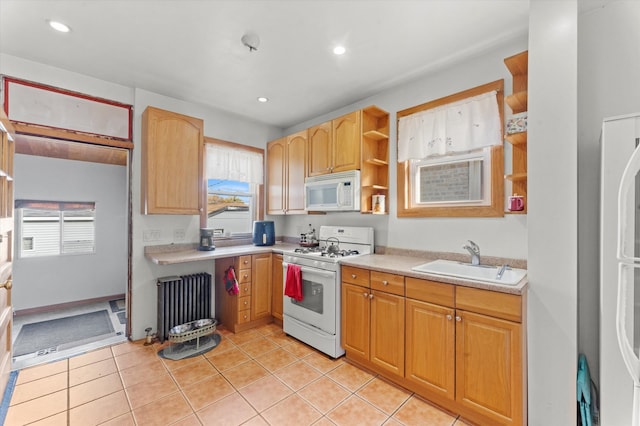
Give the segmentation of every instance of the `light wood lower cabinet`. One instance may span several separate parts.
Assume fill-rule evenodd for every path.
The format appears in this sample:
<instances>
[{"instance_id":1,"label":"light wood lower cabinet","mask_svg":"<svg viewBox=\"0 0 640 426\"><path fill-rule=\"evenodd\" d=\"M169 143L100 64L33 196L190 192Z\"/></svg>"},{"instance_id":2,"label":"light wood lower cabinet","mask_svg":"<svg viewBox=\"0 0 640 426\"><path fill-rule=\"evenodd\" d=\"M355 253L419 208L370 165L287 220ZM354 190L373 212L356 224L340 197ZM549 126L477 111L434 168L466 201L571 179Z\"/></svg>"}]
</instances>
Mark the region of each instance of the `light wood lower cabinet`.
<instances>
[{"instance_id":1,"label":"light wood lower cabinet","mask_svg":"<svg viewBox=\"0 0 640 426\"><path fill-rule=\"evenodd\" d=\"M404 373L404 316L405 304L404 297L371 288L379 281L391 282L392 278L386 280L378 273L373 273L370 279L369 271L345 266L343 270L342 299L342 344L350 358L355 358L360 361L374 365L379 369L401 377ZM400 290L404 293L404 281Z\"/></svg>"},{"instance_id":2,"label":"light wood lower cabinet","mask_svg":"<svg viewBox=\"0 0 640 426\"><path fill-rule=\"evenodd\" d=\"M283 280L283 265L282 267L283 257L281 254L273 254L272 259L272 315L278 324L282 325L283 315L283 293L284 289Z\"/></svg>"},{"instance_id":3,"label":"light wood lower cabinet","mask_svg":"<svg viewBox=\"0 0 640 426\"><path fill-rule=\"evenodd\" d=\"M388 378L445 408L481 425L521 425L526 423L526 384L525 345L523 307L526 303L526 293L520 296L382 273L344 265L342 271L342 336L347 358ZM400 294L399 279L404 278L406 293ZM377 290L382 286L390 292Z\"/></svg>"},{"instance_id":4,"label":"light wood lower cabinet","mask_svg":"<svg viewBox=\"0 0 640 426\"><path fill-rule=\"evenodd\" d=\"M220 324L234 333L272 322L271 311L271 253L248 255L215 260L215 315ZM226 271L230 266L234 266L239 288L239 294L231 295L226 291L224 278Z\"/></svg>"},{"instance_id":5,"label":"light wood lower cabinet","mask_svg":"<svg viewBox=\"0 0 640 426\"><path fill-rule=\"evenodd\" d=\"M522 376L521 325L513 322L465 311L457 311L456 316L456 400L462 405L491 419L499 424L523 424L522 402Z\"/></svg>"},{"instance_id":6,"label":"light wood lower cabinet","mask_svg":"<svg viewBox=\"0 0 640 426\"><path fill-rule=\"evenodd\" d=\"M455 340L454 309L411 299L406 300L406 379L446 399L455 400Z\"/></svg>"}]
</instances>

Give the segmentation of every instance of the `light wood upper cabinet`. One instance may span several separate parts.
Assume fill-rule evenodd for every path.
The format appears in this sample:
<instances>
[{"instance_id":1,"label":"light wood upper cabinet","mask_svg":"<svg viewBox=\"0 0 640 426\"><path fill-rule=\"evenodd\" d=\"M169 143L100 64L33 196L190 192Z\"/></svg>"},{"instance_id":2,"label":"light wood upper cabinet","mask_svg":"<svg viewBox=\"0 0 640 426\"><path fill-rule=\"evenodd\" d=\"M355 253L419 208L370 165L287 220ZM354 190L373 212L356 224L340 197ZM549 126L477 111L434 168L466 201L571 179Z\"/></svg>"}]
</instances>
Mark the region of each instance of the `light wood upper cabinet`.
<instances>
[{"instance_id":1,"label":"light wood upper cabinet","mask_svg":"<svg viewBox=\"0 0 640 426\"><path fill-rule=\"evenodd\" d=\"M308 145L309 149L308 162L309 176L315 176L329 173L332 162L332 123L330 121L314 126L308 129Z\"/></svg>"},{"instance_id":2,"label":"light wood upper cabinet","mask_svg":"<svg viewBox=\"0 0 640 426\"><path fill-rule=\"evenodd\" d=\"M350 170L360 169L360 165L361 159L360 154L361 150L360 145L361 132L360 123L361 111L355 111L333 120L332 125L333 147L332 152L333 156L332 173Z\"/></svg>"},{"instance_id":3,"label":"light wood upper cabinet","mask_svg":"<svg viewBox=\"0 0 640 426\"><path fill-rule=\"evenodd\" d=\"M302 214L306 213L304 209L304 181L307 175L307 129L280 139L272 141L267 144L267 214Z\"/></svg>"},{"instance_id":4,"label":"light wood upper cabinet","mask_svg":"<svg viewBox=\"0 0 640 426\"><path fill-rule=\"evenodd\" d=\"M310 140L308 161L309 167L309 176L313 176L337 172L360 169L361 159L361 111L355 111L309 129Z\"/></svg>"},{"instance_id":5,"label":"light wood upper cabinet","mask_svg":"<svg viewBox=\"0 0 640 426\"><path fill-rule=\"evenodd\" d=\"M204 184L203 171L203 120L148 106L142 116L142 214L171 214L198 215L201 211L203 199L202 194Z\"/></svg>"},{"instance_id":6,"label":"light wood upper cabinet","mask_svg":"<svg viewBox=\"0 0 640 426\"><path fill-rule=\"evenodd\" d=\"M286 209L285 201L286 185L286 137L269 142L267 145L267 214L284 214Z\"/></svg>"},{"instance_id":7,"label":"light wood upper cabinet","mask_svg":"<svg viewBox=\"0 0 640 426\"><path fill-rule=\"evenodd\" d=\"M304 182L307 175L307 131L305 130L287 137L287 172L286 199L287 203L286 214L302 214L306 213L304 209Z\"/></svg>"}]
</instances>

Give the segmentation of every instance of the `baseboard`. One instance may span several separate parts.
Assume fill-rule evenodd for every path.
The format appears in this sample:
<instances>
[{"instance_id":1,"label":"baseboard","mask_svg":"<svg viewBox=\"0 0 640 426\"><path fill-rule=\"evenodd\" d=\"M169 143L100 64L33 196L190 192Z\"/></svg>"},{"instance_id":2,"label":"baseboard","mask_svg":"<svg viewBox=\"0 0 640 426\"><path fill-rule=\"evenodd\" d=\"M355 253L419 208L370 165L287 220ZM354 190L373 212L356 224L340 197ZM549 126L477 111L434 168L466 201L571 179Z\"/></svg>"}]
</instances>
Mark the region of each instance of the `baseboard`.
<instances>
[{"instance_id":1,"label":"baseboard","mask_svg":"<svg viewBox=\"0 0 640 426\"><path fill-rule=\"evenodd\" d=\"M76 301L68 302L59 304L23 309L14 311L14 316L18 316L25 315L42 313L71 308L92 303L102 302L106 302L113 300L121 299L125 298L125 294L116 294L118 295L105 296L94 298Z\"/></svg>"}]
</instances>

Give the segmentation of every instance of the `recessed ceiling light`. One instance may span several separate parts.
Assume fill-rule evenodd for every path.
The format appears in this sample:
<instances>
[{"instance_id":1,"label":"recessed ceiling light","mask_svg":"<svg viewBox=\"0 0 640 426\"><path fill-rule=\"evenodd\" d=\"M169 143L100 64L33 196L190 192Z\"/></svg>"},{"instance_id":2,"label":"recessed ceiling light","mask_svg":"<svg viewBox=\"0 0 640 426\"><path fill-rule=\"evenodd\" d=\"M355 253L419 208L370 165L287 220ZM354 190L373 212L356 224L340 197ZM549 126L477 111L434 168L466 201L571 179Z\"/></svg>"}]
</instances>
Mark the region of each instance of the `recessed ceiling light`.
<instances>
[{"instance_id":1,"label":"recessed ceiling light","mask_svg":"<svg viewBox=\"0 0 640 426\"><path fill-rule=\"evenodd\" d=\"M345 53L346 51L345 47L343 46L337 46L333 48L333 53L337 55L341 55Z\"/></svg>"},{"instance_id":2,"label":"recessed ceiling light","mask_svg":"<svg viewBox=\"0 0 640 426\"><path fill-rule=\"evenodd\" d=\"M66 33L70 31L70 27L60 22L52 20L47 21L51 27L56 30L60 32Z\"/></svg>"},{"instance_id":3,"label":"recessed ceiling light","mask_svg":"<svg viewBox=\"0 0 640 426\"><path fill-rule=\"evenodd\" d=\"M258 97L257 100L258 102L265 103L269 101L270 100L266 97Z\"/></svg>"}]
</instances>

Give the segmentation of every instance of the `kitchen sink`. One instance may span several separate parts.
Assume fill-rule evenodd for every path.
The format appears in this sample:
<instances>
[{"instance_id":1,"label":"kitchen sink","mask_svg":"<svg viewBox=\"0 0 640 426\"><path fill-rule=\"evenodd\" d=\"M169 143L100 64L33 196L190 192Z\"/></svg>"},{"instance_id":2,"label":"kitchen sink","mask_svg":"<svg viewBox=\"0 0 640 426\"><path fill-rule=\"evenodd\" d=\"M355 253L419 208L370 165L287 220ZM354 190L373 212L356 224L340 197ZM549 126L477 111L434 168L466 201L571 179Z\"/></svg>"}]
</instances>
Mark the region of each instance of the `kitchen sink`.
<instances>
[{"instance_id":1,"label":"kitchen sink","mask_svg":"<svg viewBox=\"0 0 640 426\"><path fill-rule=\"evenodd\" d=\"M436 260L412 268L413 271L437 275L480 281L506 285L517 285L526 275L528 270L507 267L499 278L498 274L501 268L489 265L474 265L462 262L443 260Z\"/></svg>"}]
</instances>

